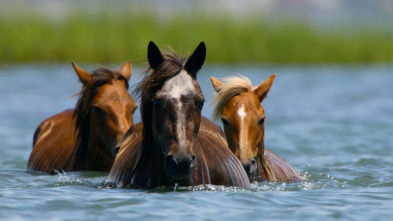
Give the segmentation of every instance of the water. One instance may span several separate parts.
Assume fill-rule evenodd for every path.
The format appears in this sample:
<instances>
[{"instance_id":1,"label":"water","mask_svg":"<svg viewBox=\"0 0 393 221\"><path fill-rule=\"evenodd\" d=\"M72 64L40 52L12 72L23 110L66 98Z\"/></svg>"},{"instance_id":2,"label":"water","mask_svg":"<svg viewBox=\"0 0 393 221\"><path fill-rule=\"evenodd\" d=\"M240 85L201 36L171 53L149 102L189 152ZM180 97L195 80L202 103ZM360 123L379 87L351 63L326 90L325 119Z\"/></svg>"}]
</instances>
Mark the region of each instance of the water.
<instances>
[{"instance_id":1,"label":"water","mask_svg":"<svg viewBox=\"0 0 393 221\"><path fill-rule=\"evenodd\" d=\"M263 103L267 115L266 128L266 144L268 148L289 162L304 178L304 182L294 183L266 182L252 185L251 189L205 185L193 187L174 187L151 190L134 190L105 187L106 173L88 172L60 172L52 176L40 172L26 171L26 165L31 149L32 137L36 126L47 117L75 105L76 98L72 97L80 88L71 65L24 65L0 67L0 220L106 220L110 219L143 220L294 220L389 220L393 214L393 73L391 66L371 67L356 66L348 67L335 66L331 67L239 67L205 66L197 77L208 104L214 93L209 79L210 75L217 77L240 73L250 77L254 85L267 78L270 74L277 73L277 78L267 98ZM140 70L136 66L131 81L131 89L136 82ZM209 117L214 105L206 105L202 113ZM94 66L81 65L91 71ZM140 121L139 112L136 116L136 122Z\"/></svg>"}]
</instances>

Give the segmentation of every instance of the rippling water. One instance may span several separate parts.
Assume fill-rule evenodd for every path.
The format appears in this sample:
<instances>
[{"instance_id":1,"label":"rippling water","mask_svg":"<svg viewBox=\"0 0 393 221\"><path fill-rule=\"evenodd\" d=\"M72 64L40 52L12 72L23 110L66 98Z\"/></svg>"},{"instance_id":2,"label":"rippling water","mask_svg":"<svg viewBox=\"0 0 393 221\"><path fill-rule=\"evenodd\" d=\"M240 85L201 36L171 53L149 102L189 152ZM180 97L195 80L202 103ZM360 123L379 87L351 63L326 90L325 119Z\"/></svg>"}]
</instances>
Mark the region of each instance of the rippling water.
<instances>
[{"instance_id":1,"label":"rippling water","mask_svg":"<svg viewBox=\"0 0 393 221\"><path fill-rule=\"evenodd\" d=\"M209 80L209 76L221 77L239 73L248 76L256 85L274 73L278 75L268 97L263 103L267 115L266 130L266 144L268 148L286 160L304 177L305 181L297 183L266 182L253 184L250 189L206 185L191 187L161 188L148 191L105 187L106 173L88 172L59 173L53 176L26 170L27 160L31 150L32 137L37 124L51 115L74 106L76 98L72 97L79 89L79 84L71 66L24 65L0 67L0 219L9 220L106 220L110 219L145 220L247 220L253 219L282 220L389 220L393 214L393 66L373 67L241 67L205 66L197 77L208 103L214 93ZM134 67L134 75L131 80L131 85L135 85L140 70ZM204 115L210 117L213 106L205 105ZM136 121L141 120L138 113Z\"/></svg>"}]
</instances>

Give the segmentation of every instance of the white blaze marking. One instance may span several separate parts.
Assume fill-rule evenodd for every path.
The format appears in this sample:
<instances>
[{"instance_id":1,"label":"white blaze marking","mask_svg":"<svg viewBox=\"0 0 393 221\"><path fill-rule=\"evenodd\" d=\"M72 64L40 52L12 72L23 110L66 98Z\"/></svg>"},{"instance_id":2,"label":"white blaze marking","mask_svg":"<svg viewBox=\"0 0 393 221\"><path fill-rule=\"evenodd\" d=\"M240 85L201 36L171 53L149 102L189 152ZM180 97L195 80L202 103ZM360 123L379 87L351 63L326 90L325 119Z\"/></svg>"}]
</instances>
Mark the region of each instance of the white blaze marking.
<instances>
[{"instance_id":1,"label":"white blaze marking","mask_svg":"<svg viewBox=\"0 0 393 221\"><path fill-rule=\"evenodd\" d=\"M244 104L242 104L242 105L237 112L237 113L240 117L241 118L241 122L243 122L244 118L246 117L246 113L244 108Z\"/></svg>"},{"instance_id":2,"label":"white blaze marking","mask_svg":"<svg viewBox=\"0 0 393 221\"><path fill-rule=\"evenodd\" d=\"M247 146L247 132L246 128L244 124L244 118L245 118L247 114L245 111L244 104L242 104L242 106L238 109L237 113L240 118L239 137L239 144L240 149L241 149ZM247 160L247 158L245 155L245 151L240 151L240 161Z\"/></svg>"},{"instance_id":3,"label":"white blaze marking","mask_svg":"<svg viewBox=\"0 0 393 221\"><path fill-rule=\"evenodd\" d=\"M186 122L184 122L185 118L185 113L183 110L183 104L180 99L182 96L187 94L195 90L194 83L193 85L193 80L189 74L184 70L182 70L179 74L169 80L166 83L162 89L162 93L167 94L165 95L169 97L177 100L177 107L178 111L176 111L177 115L177 119L178 119L176 127L177 127L177 135L180 139L178 140L181 142L185 140L180 138L185 137L185 135L184 126Z\"/></svg>"},{"instance_id":4,"label":"white blaze marking","mask_svg":"<svg viewBox=\"0 0 393 221\"><path fill-rule=\"evenodd\" d=\"M178 75L174 77L169 80L168 81L163 88L163 92L168 94L171 98L180 99L182 95L184 95L191 91L194 91L195 87L194 89L193 81L191 77L186 71L182 70Z\"/></svg>"}]
</instances>

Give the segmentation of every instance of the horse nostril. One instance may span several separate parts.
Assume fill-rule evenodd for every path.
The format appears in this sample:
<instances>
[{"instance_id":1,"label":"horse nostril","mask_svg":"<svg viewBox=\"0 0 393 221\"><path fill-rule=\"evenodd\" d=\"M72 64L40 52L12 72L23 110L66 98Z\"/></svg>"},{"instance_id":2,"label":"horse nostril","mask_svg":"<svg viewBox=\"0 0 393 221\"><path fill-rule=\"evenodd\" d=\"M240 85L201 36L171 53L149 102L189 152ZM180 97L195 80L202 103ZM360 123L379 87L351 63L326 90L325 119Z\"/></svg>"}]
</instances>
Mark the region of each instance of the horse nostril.
<instances>
[{"instance_id":1,"label":"horse nostril","mask_svg":"<svg viewBox=\"0 0 393 221\"><path fill-rule=\"evenodd\" d=\"M192 155L191 159L192 157L192 160L195 160L196 156L194 155Z\"/></svg>"},{"instance_id":2,"label":"horse nostril","mask_svg":"<svg viewBox=\"0 0 393 221\"><path fill-rule=\"evenodd\" d=\"M176 159L175 159L173 155L168 155L166 158L166 160L171 164L169 165L176 166L178 163Z\"/></svg>"},{"instance_id":3,"label":"horse nostril","mask_svg":"<svg viewBox=\"0 0 393 221\"><path fill-rule=\"evenodd\" d=\"M254 172L256 169L256 160L252 159L250 160L246 163L243 164L243 166L246 172L249 173L254 173Z\"/></svg>"}]
</instances>

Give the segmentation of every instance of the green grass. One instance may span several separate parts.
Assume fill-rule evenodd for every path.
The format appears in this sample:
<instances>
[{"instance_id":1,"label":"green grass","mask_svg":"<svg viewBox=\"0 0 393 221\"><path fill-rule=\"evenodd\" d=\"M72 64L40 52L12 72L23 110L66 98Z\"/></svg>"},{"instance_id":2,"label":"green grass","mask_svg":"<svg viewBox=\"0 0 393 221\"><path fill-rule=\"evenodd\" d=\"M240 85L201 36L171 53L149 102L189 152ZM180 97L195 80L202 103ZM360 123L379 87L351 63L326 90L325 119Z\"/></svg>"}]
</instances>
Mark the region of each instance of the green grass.
<instances>
[{"instance_id":1,"label":"green grass","mask_svg":"<svg viewBox=\"0 0 393 221\"><path fill-rule=\"evenodd\" d=\"M357 63L393 63L393 33L391 28L388 24L377 27L369 26L365 27L359 26L350 28L342 26L323 28L311 25L304 21L295 19L276 22L269 22L259 16L250 15L247 19L238 20L229 14L217 16L205 14L201 12L190 15L180 12L171 16L161 17L148 10L134 10L130 9L125 13L118 13L102 10L96 13L84 13L78 10L57 21L52 21L46 17L34 14L29 14L22 16L1 16L0 21L0 63L45 62L66 62L70 61L100 63L123 62L130 59L137 62L146 56L147 43L152 40L165 50L168 44L183 55L188 54L197 46L200 41L205 41L208 49L207 62L212 63L265 63L290 64Z\"/></svg>"}]
</instances>

